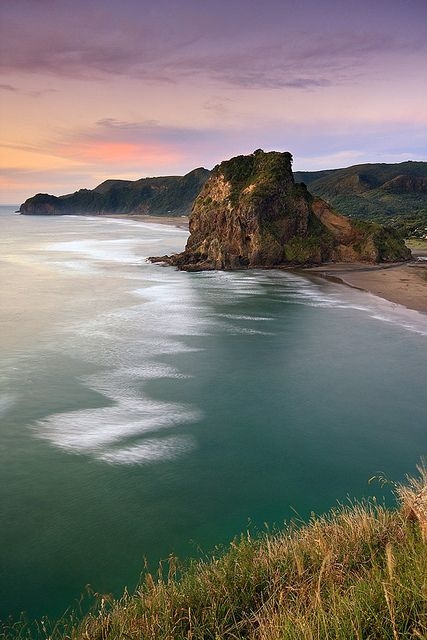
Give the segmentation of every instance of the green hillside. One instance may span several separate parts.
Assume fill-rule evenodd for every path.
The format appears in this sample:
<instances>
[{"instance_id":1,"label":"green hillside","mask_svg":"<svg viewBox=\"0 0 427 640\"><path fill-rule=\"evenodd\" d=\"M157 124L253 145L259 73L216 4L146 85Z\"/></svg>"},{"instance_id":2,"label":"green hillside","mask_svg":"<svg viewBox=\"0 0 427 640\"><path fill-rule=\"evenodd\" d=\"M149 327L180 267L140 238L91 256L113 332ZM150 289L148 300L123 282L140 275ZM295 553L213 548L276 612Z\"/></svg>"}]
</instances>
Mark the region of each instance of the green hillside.
<instances>
[{"instance_id":1,"label":"green hillside","mask_svg":"<svg viewBox=\"0 0 427 640\"><path fill-rule=\"evenodd\" d=\"M119 180L108 180L102 183L92 190L82 189L73 193L57 197L49 194L38 194L31 198L21 205L20 210L21 214L43 215L92 214L96 215L109 214L122 214L135 213L158 216L168 215L172 216L189 215L193 201L209 176L210 172L203 168L198 168L183 176L178 176L143 178L137 181Z\"/></svg>"},{"instance_id":2,"label":"green hillside","mask_svg":"<svg viewBox=\"0 0 427 640\"><path fill-rule=\"evenodd\" d=\"M295 172L295 179L307 184L312 193L325 199L338 211L344 215L377 222L394 227L408 236L421 237L427 233L427 163L407 161L399 164L364 164L341 169L310 172Z\"/></svg>"}]
</instances>

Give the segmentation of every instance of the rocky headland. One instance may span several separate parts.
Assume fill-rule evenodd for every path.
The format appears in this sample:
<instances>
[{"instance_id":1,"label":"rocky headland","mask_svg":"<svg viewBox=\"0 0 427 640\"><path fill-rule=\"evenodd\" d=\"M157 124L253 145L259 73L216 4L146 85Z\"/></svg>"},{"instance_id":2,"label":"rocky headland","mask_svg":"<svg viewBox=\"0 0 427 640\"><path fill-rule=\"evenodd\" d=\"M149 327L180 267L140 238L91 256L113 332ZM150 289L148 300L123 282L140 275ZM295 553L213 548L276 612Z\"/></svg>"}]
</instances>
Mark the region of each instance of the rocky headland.
<instances>
[{"instance_id":1,"label":"rocky headland","mask_svg":"<svg viewBox=\"0 0 427 640\"><path fill-rule=\"evenodd\" d=\"M183 176L174 176L143 178L135 181L125 180L107 180L93 189L81 189L71 194L56 196L44 193L40 193L26 200L20 207L19 212L26 215L119 215L128 214L158 216L189 216L194 200L211 173L205 168L198 168Z\"/></svg>"},{"instance_id":2,"label":"rocky headland","mask_svg":"<svg viewBox=\"0 0 427 640\"><path fill-rule=\"evenodd\" d=\"M190 235L185 249L181 254L151 258L156 262L162 261L184 270L232 269L252 267L270 268L284 266L319 265L328 262L363 262L367 263L398 262L410 259L411 254L396 231L368 222L351 220L334 211L328 203L310 193L304 183L296 183L292 171L292 155L287 152L266 152L259 150L250 155L235 157L216 166L195 201L192 210L189 223Z\"/></svg>"}]
</instances>

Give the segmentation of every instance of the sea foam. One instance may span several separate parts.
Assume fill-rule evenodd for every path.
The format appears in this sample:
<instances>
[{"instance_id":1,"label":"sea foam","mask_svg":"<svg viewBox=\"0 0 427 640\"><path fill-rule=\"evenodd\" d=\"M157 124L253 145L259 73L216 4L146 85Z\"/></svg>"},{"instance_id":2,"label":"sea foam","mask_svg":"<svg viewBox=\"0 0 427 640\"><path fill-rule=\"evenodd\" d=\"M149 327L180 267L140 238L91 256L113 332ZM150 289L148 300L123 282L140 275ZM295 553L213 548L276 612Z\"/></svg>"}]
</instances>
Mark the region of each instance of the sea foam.
<instances>
[{"instance_id":1,"label":"sea foam","mask_svg":"<svg viewBox=\"0 0 427 640\"><path fill-rule=\"evenodd\" d=\"M106 406L53 414L35 423L34 432L38 438L47 440L59 448L73 453L94 454L97 458L109 461L111 457L106 455L113 444L116 462L129 455L134 446L142 452L146 436L164 430L180 428L184 425L199 421L202 416L201 412L183 403L160 402L149 398L141 390L139 382L150 379L182 377L180 373L169 367L155 364L114 370L110 373L96 374L82 379L86 386L102 395L110 405ZM140 456L140 463L144 461L144 456Z\"/></svg>"}]
</instances>

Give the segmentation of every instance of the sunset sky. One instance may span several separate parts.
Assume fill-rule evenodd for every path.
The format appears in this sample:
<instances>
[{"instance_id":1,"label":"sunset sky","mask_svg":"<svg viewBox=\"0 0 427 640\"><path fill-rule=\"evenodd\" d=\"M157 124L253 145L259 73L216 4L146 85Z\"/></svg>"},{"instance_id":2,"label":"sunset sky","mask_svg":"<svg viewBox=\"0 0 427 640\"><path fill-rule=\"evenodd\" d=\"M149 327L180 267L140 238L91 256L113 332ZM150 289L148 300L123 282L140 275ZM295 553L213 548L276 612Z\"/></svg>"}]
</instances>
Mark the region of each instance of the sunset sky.
<instances>
[{"instance_id":1,"label":"sunset sky","mask_svg":"<svg viewBox=\"0 0 427 640\"><path fill-rule=\"evenodd\" d=\"M257 149L291 151L295 170L341 167L364 162L392 162L427 159L427 0L210 0L0 0L0 67L1 153L0 202L18 204L37 192L68 193L82 187L91 188L107 178L135 179L146 176L183 174L200 165L210 168L223 159Z\"/></svg>"}]
</instances>

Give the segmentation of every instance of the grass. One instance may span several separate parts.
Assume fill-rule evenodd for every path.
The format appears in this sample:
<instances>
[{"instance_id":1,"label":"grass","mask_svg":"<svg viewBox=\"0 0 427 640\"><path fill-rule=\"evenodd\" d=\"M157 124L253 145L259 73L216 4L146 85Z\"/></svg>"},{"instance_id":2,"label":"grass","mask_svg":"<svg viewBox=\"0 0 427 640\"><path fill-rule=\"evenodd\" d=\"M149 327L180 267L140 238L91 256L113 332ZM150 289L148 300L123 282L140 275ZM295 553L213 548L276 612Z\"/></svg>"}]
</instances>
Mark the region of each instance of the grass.
<instances>
[{"instance_id":1,"label":"grass","mask_svg":"<svg viewBox=\"0 0 427 640\"><path fill-rule=\"evenodd\" d=\"M24 623L17 623L4 630L4 638L39 638L82 640L317 640L326 639L363 640L427 639L427 546L413 508L427 482L426 468L419 467L420 476L395 489L399 504L395 510L389 510L373 501L335 508L325 517L315 517L302 526L290 525L283 531L265 534L254 540L248 533L232 543L226 553L192 562L184 568L172 557L156 576L148 573L134 595L124 594L120 600L98 596L92 611L80 621L71 619L53 623L38 623L31 628Z\"/></svg>"},{"instance_id":2,"label":"grass","mask_svg":"<svg viewBox=\"0 0 427 640\"><path fill-rule=\"evenodd\" d=\"M412 238L407 240L406 241L406 245L412 250L427 250L427 239L418 239Z\"/></svg>"}]
</instances>

